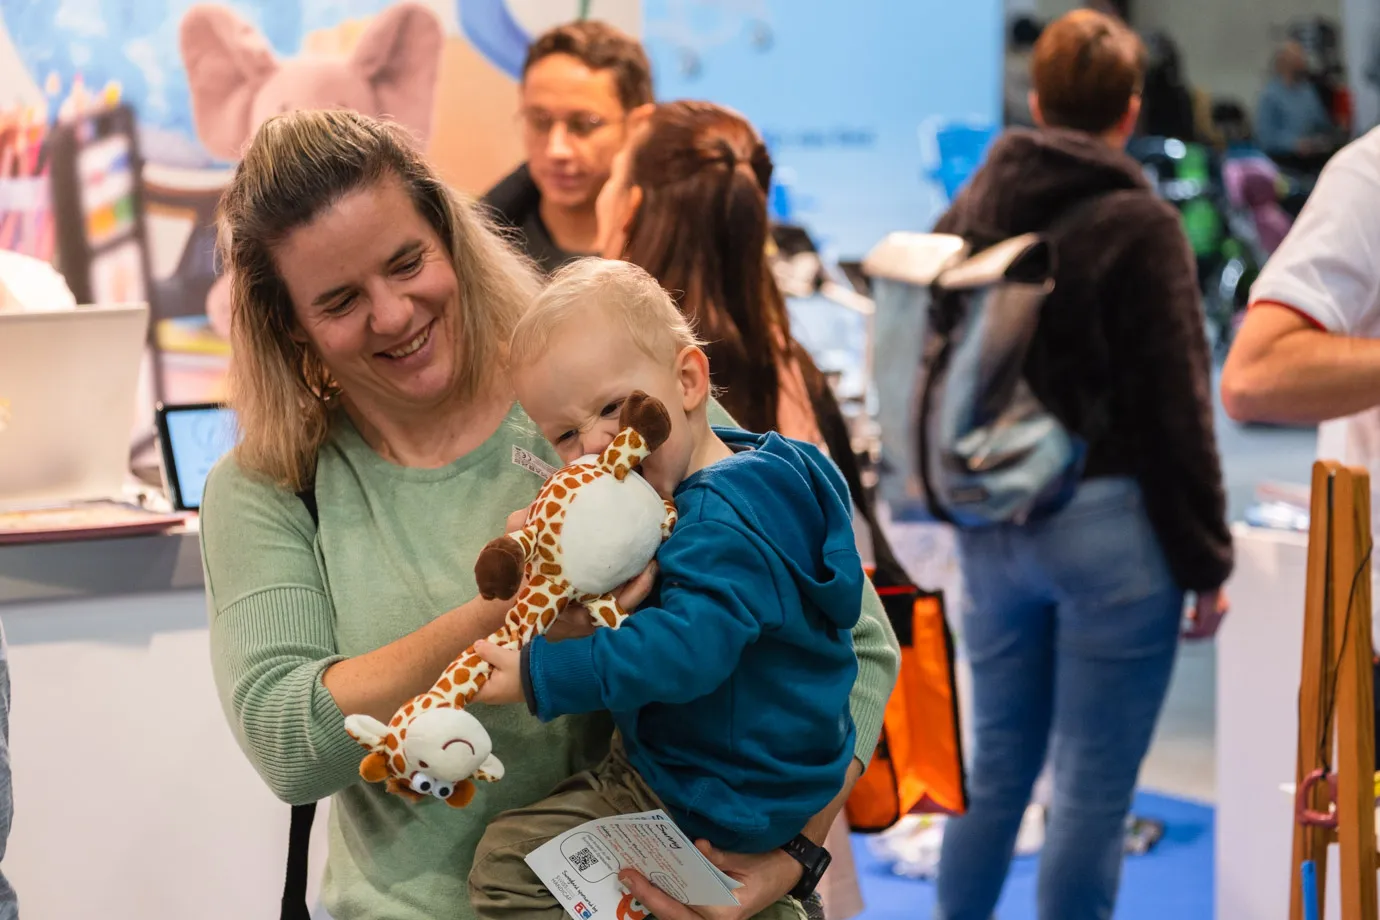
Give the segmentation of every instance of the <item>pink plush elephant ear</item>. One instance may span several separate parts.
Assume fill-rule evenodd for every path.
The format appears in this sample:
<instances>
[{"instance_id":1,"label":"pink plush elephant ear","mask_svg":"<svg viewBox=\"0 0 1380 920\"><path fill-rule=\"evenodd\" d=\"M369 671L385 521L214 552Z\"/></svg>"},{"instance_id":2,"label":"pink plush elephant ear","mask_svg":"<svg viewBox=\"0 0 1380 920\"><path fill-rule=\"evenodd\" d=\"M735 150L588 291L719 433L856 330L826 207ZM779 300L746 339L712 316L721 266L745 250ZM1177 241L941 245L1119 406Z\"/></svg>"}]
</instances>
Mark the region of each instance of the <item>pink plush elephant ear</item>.
<instances>
[{"instance_id":1,"label":"pink plush elephant ear","mask_svg":"<svg viewBox=\"0 0 1380 920\"><path fill-rule=\"evenodd\" d=\"M401 2L379 14L360 38L351 58L351 64L372 87L378 102L378 114L409 128L423 146L429 141L432 126L433 104L439 76L444 40L442 25L436 15L426 7L416 2Z\"/></svg>"},{"instance_id":2,"label":"pink plush elephant ear","mask_svg":"<svg viewBox=\"0 0 1380 920\"><path fill-rule=\"evenodd\" d=\"M180 28L180 51L188 75L194 121L199 139L209 152L220 159L238 160L252 132L251 111L257 92L279 66L267 41L253 26L222 5L202 4L191 7L183 17Z\"/></svg>"}]
</instances>

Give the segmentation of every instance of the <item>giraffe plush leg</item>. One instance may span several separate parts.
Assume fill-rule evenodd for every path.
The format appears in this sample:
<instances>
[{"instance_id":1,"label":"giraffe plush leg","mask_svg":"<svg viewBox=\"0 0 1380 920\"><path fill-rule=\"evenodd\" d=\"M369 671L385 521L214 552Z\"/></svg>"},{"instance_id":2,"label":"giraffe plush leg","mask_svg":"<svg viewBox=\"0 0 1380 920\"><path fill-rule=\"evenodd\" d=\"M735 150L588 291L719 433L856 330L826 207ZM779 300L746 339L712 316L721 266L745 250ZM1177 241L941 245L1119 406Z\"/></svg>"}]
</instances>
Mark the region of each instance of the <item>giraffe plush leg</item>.
<instances>
[{"instance_id":1,"label":"giraffe plush leg","mask_svg":"<svg viewBox=\"0 0 1380 920\"><path fill-rule=\"evenodd\" d=\"M668 538L673 530L678 519L678 512L675 503L672 499L664 499L664 503L666 510L666 515L661 526L661 532L663 540Z\"/></svg>"},{"instance_id":2,"label":"giraffe plush leg","mask_svg":"<svg viewBox=\"0 0 1380 920\"><path fill-rule=\"evenodd\" d=\"M650 454L668 438L671 430L670 416L661 402L641 391L635 391L624 403L620 413L620 432L600 456L599 463L601 468L615 477L620 482Z\"/></svg>"},{"instance_id":3,"label":"giraffe plush leg","mask_svg":"<svg viewBox=\"0 0 1380 920\"><path fill-rule=\"evenodd\" d=\"M592 622L599 627L617 628L628 616L616 599L611 595L605 595L601 597L582 600L583 604L589 612Z\"/></svg>"}]
</instances>

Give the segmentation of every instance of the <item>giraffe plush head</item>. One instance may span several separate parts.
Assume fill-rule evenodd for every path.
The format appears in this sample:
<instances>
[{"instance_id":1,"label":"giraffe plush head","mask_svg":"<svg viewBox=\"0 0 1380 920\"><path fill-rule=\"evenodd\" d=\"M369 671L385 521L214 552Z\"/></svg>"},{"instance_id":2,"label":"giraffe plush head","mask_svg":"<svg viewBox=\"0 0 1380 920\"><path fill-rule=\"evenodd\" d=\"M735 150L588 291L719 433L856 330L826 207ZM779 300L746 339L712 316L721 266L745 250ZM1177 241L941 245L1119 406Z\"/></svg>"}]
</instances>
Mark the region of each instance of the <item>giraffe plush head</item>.
<instances>
[{"instance_id":1,"label":"giraffe plush head","mask_svg":"<svg viewBox=\"0 0 1380 920\"><path fill-rule=\"evenodd\" d=\"M626 616L611 592L645 568L675 523L675 506L633 472L670 434L670 418L661 402L638 391L625 401L620 414L620 433L600 455L581 458L553 473L530 505L524 529L489 542L474 567L479 591L486 599L515 598L503 625L488 641L515 649L546 631L565 608L573 602L586 607L595 625L616 628ZM430 690L405 704L386 725L369 716L351 715L344 721L347 732L370 752L361 763L361 775L370 782L385 782L389 791L410 799L441 798L454 807L464 807L474 795L473 779L493 782L505 772L481 723L464 708L487 681L490 668L470 647L450 664Z\"/></svg>"}]
</instances>

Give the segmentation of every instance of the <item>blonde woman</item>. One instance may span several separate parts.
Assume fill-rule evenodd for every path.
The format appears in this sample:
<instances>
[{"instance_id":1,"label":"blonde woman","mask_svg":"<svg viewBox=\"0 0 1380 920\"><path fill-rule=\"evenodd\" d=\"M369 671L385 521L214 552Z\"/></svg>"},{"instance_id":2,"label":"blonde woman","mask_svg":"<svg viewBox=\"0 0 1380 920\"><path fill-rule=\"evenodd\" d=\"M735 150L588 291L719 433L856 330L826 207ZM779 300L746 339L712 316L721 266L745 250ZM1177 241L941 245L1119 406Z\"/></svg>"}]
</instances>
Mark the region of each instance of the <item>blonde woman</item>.
<instances>
[{"instance_id":1,"label":"blonde woman","mask_svg":"<svg viewBox=\"0 0 1380 920\"><path fill-rule=\"evenodd\" d=\"M297 112L272 118L258 131L222 203L219 245L232 281L233 400L242 428L241 446L211 473L201 523L217 684L232 727L251 762L277 796L294 804L333 796L324 904L336 920L471 918L467 882L476 844L490 820L501 811L535 802L559 782L597 763L607 751L612 725L604 714L541 724L521 707L474 707L510 768L462 812L438 803L409 804L359 780L360 750L342 729L343 713L367 713L386 720L402 702L427 689L453 656L500 625L505 605L479 599L470 566L483 545L534 498L541 480L512 461L515 446L555 463L556 456L514 401L503 376L504 342L538 284L528 263L497 236L471 204L454 198L400 130L352 112ZM896 650L874 594L868 593L854 638L860 673L851 698L860 763L869 759L896 671ZM746 883L740 917L750 916L791 891L802 871L789 855L779 852L760 857L718 857ZM649 576L626 588L624 605L641 601ZM827 829L846 791L815 823ZM320 510L316 525L302 497L310 495Z\"/></svg>"}]
</instances>

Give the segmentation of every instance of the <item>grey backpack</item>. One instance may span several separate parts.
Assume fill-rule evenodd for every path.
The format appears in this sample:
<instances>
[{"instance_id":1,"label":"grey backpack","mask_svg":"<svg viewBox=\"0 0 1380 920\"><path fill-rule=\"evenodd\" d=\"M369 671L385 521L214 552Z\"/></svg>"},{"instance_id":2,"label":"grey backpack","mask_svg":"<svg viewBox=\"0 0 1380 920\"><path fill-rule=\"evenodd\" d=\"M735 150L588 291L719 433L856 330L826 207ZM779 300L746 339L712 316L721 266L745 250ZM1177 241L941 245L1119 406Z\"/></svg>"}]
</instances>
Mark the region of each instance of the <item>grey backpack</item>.
<instances>
[{"instance_id":1,"label":"grey backpack","mask_svg":"<svg viewBox=\"0 0 1380 920\"><path fill-rule=\"evenodd\" d=\"M910 313L924 343L913 428L912 461L928 508L935 518L965 529L1024 522L1059 509L1073 496L1082 475L1087 446L1039 401L1024 376L1025 364L1044 304L1054 286L1054 254L1046 235L1033 233L1011 238L979 251L962 238L943 235L893 234L867 257L878 313Z\"/></svg>"}]
</instances>

